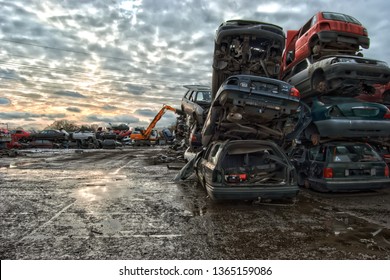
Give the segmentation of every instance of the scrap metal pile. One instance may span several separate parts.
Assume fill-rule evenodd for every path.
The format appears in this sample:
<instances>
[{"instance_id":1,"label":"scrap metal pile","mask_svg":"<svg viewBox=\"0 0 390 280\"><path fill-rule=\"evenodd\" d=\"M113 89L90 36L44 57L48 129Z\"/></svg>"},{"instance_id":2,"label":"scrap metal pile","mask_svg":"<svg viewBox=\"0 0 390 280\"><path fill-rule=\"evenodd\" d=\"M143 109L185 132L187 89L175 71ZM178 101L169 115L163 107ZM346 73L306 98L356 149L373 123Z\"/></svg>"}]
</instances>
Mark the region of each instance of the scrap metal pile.
<instances>
[{"instance_id":1,"label":"scrap metal pile","mask_svg":"<svg viewBox=\"0 0 390 280\"><path fill-rule=\"evenodd\" d=\"M206 189L210 197L216 199L236 199L291 198L297 195L300 185L323 191L344 191L390 187L389 168L385 161L389 159L390 136L390 109L383 103L389 100L388 86L390 81L390 69L386 62L362 57L361 48L369 48L368 31L353 17L338 13L318 12L300 30L288 30L286 39L282 27L262 22L239 20L232 20L222 23L216 31L211 89L201 85L185 86L188 90L182 100L182 109L185 113L183 129L189 147L187 152L197 153L181 171L176 179L185 179L194 171L199 181ZM378 95L378 89L383 96L378 102L363 101L366 96Z\"/></svg>"}]
</instances>

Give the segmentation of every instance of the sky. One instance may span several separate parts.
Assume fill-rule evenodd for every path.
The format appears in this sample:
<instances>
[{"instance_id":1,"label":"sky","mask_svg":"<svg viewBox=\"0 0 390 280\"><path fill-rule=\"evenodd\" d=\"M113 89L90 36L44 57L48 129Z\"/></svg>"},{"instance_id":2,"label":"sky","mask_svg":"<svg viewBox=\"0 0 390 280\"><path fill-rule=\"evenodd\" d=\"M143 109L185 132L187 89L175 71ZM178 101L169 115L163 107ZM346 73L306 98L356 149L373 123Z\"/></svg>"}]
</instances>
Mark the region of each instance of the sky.
<instances>
[{"instance_id":1,"label":"sky","mask_svg":"<svg viewBox=\"0 0 390 280\"><path fill-rule=\"evenodd\" d=\"M222 22L232 19L247 19L271 23L281 26L284 31L301 28L317 11L328 11L344 13L355 17L367 28L370 39L370 48L363 50L363 56L390 62L390 6L387 0L344 0L314 0L310 1L296 0L236 0L86 0L0 0L0 123L7 123L10 128L42 129L56 121L65 119L80 124L97 124L103 126L125 123L132 127L147 126L164 104L178 108L186 89L182 86L192 84L211 85L212 61L215 31ZM169 110L159 122L159 128L175 123L176 115Z\"/></svg>"}]
</instances>

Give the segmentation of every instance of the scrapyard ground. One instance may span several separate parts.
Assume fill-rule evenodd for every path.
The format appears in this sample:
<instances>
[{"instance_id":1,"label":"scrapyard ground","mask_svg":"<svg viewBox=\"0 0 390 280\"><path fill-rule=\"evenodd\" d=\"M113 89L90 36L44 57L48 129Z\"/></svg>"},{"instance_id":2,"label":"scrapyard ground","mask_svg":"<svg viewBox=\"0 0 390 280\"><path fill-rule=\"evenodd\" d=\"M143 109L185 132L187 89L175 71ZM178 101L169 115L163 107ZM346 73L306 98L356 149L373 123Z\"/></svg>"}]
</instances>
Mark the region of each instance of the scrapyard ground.
<instances>
[{"instance_id":1,"label":"scrapyard ground","mask_svg":"<svg viewBox=\"0 0 390 280\"><path fill-rule=\"evenodd\" d=\"M301 191L295 203L287 202L268 203L237 201L216 202L209 199L195 179L177 183L172 180L179 170L167 168L167 164L155 160L158 154L167 155L167 147L153 147L107 150L64 150L26 151L14 158L2 157L0 163L0 200L1 218L0 259L144 259L299 259L390 259L390 190L352 194L320 194L305 190ZM170 153L171 160L178 155Z\"/></svg>"}]
</instances>

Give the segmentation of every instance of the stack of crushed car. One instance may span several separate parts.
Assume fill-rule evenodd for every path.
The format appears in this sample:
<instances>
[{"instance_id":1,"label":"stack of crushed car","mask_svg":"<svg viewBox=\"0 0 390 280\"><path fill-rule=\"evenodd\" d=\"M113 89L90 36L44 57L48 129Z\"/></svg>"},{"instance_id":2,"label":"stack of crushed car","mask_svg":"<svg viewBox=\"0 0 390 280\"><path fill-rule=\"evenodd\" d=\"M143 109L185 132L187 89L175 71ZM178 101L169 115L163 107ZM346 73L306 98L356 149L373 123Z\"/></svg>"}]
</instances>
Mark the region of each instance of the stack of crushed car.
<instances>
[{"instance_id":1,"label":"stack of crushed car","mask_svg":"<svg viewBox=\"0 0 390 280\"><path fill-rule=\"evenodd\" d=\"M384 160L389 155L390 139L390 110L383 104L360 101L358 96L375 94L375 90L390 83L390 69L385 62L362 57L361 48L368 49L370 41L366 29L353 17L338 13L320 12L315 15L299 30L288 30L286 39L281 27L263 22L232 20L221 24L216 32L213 65L211 99L201 110L195 110L196 101L190 110L185 110L188 128L188 142L197 155L186 167L193 166L198 179L212 199L247 199L290 198L298 195L298 186L306 186L321 191L346 191L390 187L389 167Z\"/></svg>"}]
</instances>

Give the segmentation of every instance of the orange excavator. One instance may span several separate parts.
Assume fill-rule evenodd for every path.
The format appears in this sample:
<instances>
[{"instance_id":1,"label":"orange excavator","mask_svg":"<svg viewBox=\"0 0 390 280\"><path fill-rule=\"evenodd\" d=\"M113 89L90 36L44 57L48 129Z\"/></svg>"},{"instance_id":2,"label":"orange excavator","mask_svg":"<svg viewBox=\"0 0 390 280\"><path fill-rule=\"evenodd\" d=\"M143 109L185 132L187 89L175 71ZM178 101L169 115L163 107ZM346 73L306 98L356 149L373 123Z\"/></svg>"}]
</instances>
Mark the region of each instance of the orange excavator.
<instances>
[{"instance_id":1,"label":"orange excavator","mask_svg":"<svg viewBox=\"0 0 390 280\"><path fill-rule=\"evenodd\" d=\"M146 130L138 131L133 131L130 137L131 140L133 145L150 145L150 137L154 128L155 127L157 123L165 113L168 110L172 111L177 114L181 114L181 110L177 109L174 108L168 105L164 105L162 108L156 115L152 121L149 125Z\"/></svg>"}]
</instances>

